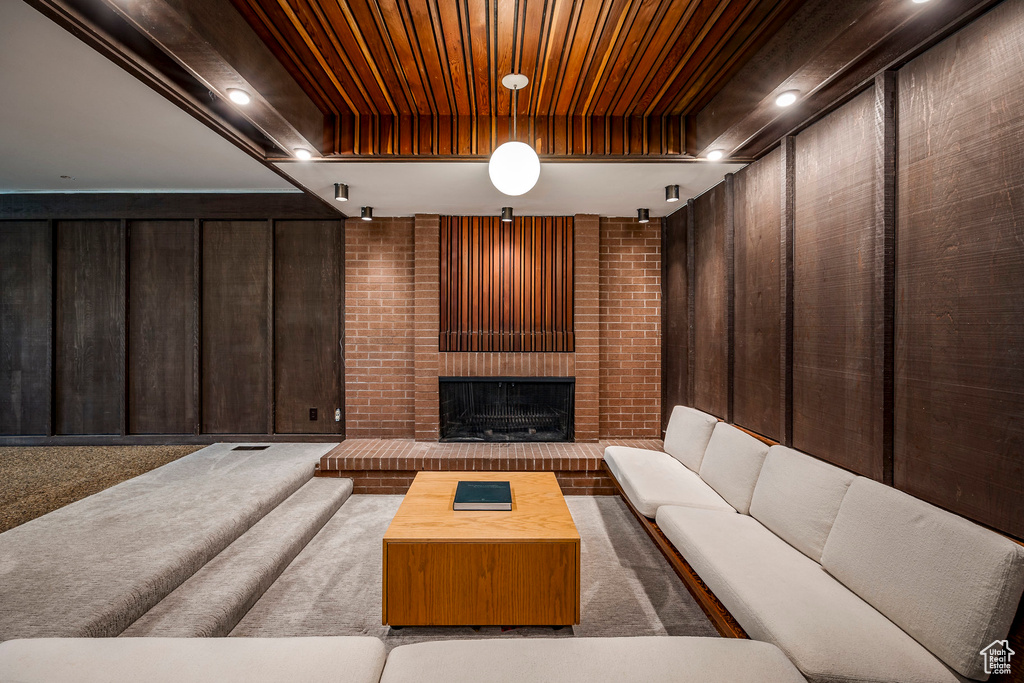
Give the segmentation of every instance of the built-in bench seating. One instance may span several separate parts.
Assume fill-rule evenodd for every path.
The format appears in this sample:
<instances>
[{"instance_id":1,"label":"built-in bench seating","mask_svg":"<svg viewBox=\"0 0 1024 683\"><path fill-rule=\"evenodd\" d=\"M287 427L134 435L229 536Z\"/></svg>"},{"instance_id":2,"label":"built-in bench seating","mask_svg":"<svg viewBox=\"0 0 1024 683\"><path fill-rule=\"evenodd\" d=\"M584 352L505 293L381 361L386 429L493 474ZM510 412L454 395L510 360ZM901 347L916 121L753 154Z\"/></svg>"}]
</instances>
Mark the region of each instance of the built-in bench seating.
<instances>
[{"instance_id":1,"label":"built-in bench seating","mask_svg":"<svg viewBox=\"0 0 1024 683\"><path fill-rule=\"evenodd\" d=\"M693 409L680 406L673 410L662 452L608 447L605 463L634 510L651 519L750 638L776 644L811 682L887 681L937 683L987 679L980 650L1006 637L1024 588L1024 549L1013 541L888 486L857 476L782 445L769 446L739 429Z\"/></svg>"},{"instance_id":2,"label":"built-in bench seating","mask_svg":"<svg viewBox=\"0 0 1024 683\"><path fill-rule=\"evenodd\" d=\"M527 683L557 681L568 683L620 683L624 681L670 681L677 683L803 683L804 679L777 647L761 642L712 638L667 637L514 639L428 642L397 647L387 657L382 642L372 637L325 637L317 638L229 638L35 639L10 641L0 644L0 680L21 683L184 683L379 683Z\"/></svg>"}]
</instances>

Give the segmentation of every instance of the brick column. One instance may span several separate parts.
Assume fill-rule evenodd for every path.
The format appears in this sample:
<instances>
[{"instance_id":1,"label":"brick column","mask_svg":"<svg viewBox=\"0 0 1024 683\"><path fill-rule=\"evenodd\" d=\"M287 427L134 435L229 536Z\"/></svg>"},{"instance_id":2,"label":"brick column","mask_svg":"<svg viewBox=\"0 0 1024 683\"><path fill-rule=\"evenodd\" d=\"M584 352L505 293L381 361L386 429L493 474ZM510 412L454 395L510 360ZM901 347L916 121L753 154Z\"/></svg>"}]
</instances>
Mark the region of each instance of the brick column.
<instances>
[{"instance_id":1,"label":"brick column","mask_svg":"<svg viewBox=\"0 0 1024 683\"><path fill-rule=\"evenodd\" d=\"M437 441L439 437L439 408L438 385L439 349L439 215L416 214L414 224L415 276L415 319L414 324L415 346L415 440L420 441Z\"/></svg>"},{"instance_id":2,"label":"brick column","mask_svg":"<svg viewBox=\"0 0 1024 683\"><path fill-rule=\"evenodd\" d=\"M598 215L577 214L574 218L575 246L575 282L574 305L575 331L575 438L577 442L597 441L599 436L600 346L599 240L600 227Z\"/></svg>"}]
</instances>

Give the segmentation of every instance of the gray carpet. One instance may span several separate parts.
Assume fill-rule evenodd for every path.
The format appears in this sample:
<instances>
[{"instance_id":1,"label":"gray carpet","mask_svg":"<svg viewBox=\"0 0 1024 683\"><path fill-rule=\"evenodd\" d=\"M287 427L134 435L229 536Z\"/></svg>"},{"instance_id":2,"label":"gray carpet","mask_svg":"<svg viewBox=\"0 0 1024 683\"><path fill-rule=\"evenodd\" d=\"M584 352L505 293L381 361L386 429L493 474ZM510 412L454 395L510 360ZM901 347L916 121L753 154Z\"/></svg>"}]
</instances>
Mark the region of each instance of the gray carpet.
<instances>
[{"instance_id":1,"label":"gray carpet","mask_svg":"<svg viewBox=\"0 0 1024 683\"><path fill-rule=\"evenodd\" d=\"M659 551L617 496L572 496L565 498L582 539L581 600L581 625L556 631L539 626L502 631L499 627L407 627L396 631L381 625L382 537L403 497L353 495L238 624L230 636L271 637L326 635L372 635L381 638L389 649L409 643L452 638L678 635L709 636L718 635Z\"/></svg>"},{"instance_id":2,"label":"gray carpet","mask_svg":"<svg viewBox=\"0 0 1024 683\"><path fill-rule=\"evenodd\" d=\"M313 478L241 536L121 634L127 637L225 637L288 565L339 509L354 489L352 479Z\"/></svg>"},{"instance_id":3,"label":"gray carpet","mask_svg":"<svg viewBox=\"0 0 1024 683\"><path fill-rule=\"evenodd\" d=\"M25 637L116 636L312 477L315 462L337 444L276 444L263 451L232 451L233 444L216 444L0 534L0 640Z\"/></svg>"}]
</instances>

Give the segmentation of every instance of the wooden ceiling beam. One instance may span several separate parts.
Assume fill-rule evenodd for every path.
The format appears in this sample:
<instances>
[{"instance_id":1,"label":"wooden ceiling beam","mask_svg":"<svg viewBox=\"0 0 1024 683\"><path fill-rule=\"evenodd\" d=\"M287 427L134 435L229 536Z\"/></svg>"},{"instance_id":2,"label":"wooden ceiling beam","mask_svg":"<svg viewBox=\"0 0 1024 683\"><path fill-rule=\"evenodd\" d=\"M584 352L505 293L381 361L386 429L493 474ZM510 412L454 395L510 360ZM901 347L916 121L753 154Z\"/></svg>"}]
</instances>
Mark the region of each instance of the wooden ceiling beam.
<instances>
[{"instance_id":1,"label":"wooden ceiling beam","mask_svg":"<svg viewBox=\"0 0 1024 683\"><path fill-rule=\"evenodd\" d=\"M291 156L296 148L306 148L316 155L324 146L324 115L228 0L102 0L103 4L131 25L214 93L225 99L227 88L238 88L249 93L253 101L239 112L278 146L281 156Z\"/></svg>"},{"instance_id":2,"label":"wooden ceiling beam","mask_svg":"<svg viewBox=\"0 0 1024 683\"><path fill-rule=\"evenodd\" d=\"M898 66L996 4L1000 0L945 0L940 3L915 4L902 0L846 0L810 0L772 36L695 117L692 153L702 156L711 150L722 149L729 158L757 158L771 149L783 137L801 129L870 84L877 73ZM802 92L797 104L784 110L773 103L778 94L791 88Z\"/></svg>"}]
</instances>

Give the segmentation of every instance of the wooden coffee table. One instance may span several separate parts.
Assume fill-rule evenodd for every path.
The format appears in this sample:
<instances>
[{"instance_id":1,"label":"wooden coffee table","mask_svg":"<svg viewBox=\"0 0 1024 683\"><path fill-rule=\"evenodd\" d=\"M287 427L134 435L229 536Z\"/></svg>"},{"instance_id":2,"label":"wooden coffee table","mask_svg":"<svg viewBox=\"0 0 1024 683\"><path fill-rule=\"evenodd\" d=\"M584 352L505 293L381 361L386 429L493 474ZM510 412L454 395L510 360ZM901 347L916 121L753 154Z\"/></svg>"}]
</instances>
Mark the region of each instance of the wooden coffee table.
<instances>
[{"instance_id":1,"label":"wooden coffee table","mask_svg":"<svg viewBox=\"0 0 1024 683\"><path fill-rule=\"evenodd\" d=\"M419 472L383 538L383 586L382 623L398 626L427 625L565 625L580 623L580 538L553 472ZM459 480L509 480L514 508L509 512L452 511L455 489Z\"/></svg>"}]
</instances>

